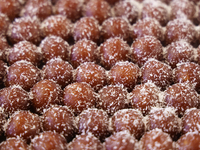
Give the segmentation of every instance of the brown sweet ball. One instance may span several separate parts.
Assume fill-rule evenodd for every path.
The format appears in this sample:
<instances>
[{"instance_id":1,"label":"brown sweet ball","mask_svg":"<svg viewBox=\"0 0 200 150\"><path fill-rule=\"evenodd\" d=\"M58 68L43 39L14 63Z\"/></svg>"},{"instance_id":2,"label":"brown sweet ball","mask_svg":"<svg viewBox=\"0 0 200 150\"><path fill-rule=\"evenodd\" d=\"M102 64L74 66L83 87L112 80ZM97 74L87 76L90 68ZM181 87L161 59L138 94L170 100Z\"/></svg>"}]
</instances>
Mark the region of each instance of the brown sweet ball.
<instances>
[{"instance_id":1,"label":"brown sweet ball","mask_svg":"<svg viewBox=\"0 0 200 150\"><path fill-rule=\"evenodd\" d=\"M43 55L43 62L45 63L51 59L54 58L59 57L64 60L68 60L69 56L69 46L68 42L63 39L62 38L58 36L57 36L52 35L48 36L44 39L42 41L40 45L41 50Z\"/></svg>"},{"instance_id":2,"label":"brown sweet ball","mask_svg":"<svg viewBox=\"0 0 200 150\"><path fill-rule=\"evenodd\" d=\"M67 16L59 15L52 15L54 16L50 16L43 21L41 25L42 35L44 37L46 37L52 35L59 36L65 40L66 41L68 41L71 35L71 32L72 24L70 20L65 17Z\"/></svg>"},{"instance_id":3,"label":"brown sweet ball","mask_svg":"<svg viewBox=\"0 0 200 150\"><path fill-rule=\"evenodd\" d=\"M38 82L32 87L30 92L31 97L31 101L34 109L37 113L42 114L44 110L52 106L52 105L61 104L62 104L62 90L60 86L53 81L51 80L46 79Z\"/></svg>"},{"instance_id":4,"label":"brown sweet ball","mask_svg":"<svg viewBox=\"0 0 200 150\"><path fill-rule=\"evenodd\" d=\"M30 107L31 102L30 100L29 93L23 89L19 86L15 85L5 88L1 89L0 92L0 106L4 109L4 113L8 115L10 115L14 113L15 111L22 110L28 110Z\"/></svg>"},{"instance_id":5,"label":"brown sweet ball","mask_svg":"<svg viewBox=\"0 0 200 150\"><path fill-rule=\"evenodd\" d=\"M136 41L134 41L131 47L132 54L131 55L133 62L137 63L140 67L142 67L146 61L150 58L154 58L158 60L162 60L163 56L162 54L163 52L162 44L161 43L156 37L150 36L144 36L146 37L137 38Z\"/></svg>"},{"instance_id":6,"label":"brown sweet ball","mask_svg":"<svg viewBox=\"0 0 200 150\"><path fill-rule=\"evenodd\" d=\"M77 82L85 82L91 85L92 88L96 91L100 90L101 88L107 84L107 77L106 70L102 67L101 66L96 64L92 62L86 62L82 64L76 69L74 76L74 80Z\"/></svg>"},{"instance_id":7,"label":"brown sweet ball","mask_svg":"<svg viewBox=\"0 0 200 150\"><path fill-rule=\"evenodd\" d=\"M11 21L13 21L17 16L18 18L21 8L19 0L0 0L0 12L6 14Z\"/></svg>"},{"instance_id":8,"label":"brown sweet ball","mask_svg":"<svg viewBox=\"0 0 200 150\"><path fill-rule=\"evenodd\" d=\"M149 59L143 66L141 70L142 74L142 80L141 78L142 83L151 82L152 82L157 86L162 88L163 89L164 89L170 85L172 81L172 70L170 66L162 62L152 58L153 59Z\"/></svg>"},{"instance_id":9,"label":"brown sweet ball","mask_svg":"<svg viewBox=\"0 0 200 150\"><path fill-rule=\"evenodd\" d=\"M6 36L7 30L10 23L9 18L7 17L8 16L0 12L0 35L2 36Z\"/></svg>"},{"instance_id":10,"label":"brown sweet ball","mask_svg":"<svg viewBox=\"0 0 200 150\"><path fill-rule=\"evenodd\" d=\"M31 16L29 17L37 16L40 20L41 21L42 21L52 14L52 5L50 0L26 0L26 4L25 5L21 11L20 15L23 16Z\"/></svg>"},{"instance_id":11,"label":"brown sweet ball","mask_svg":"<svg viewBox=\"0 0 200 150\"><path fill-rule=\"evenodd\" d=\"M166 50L165 58L165 62L171 66L173 68L177 67L177 64L180 63L185 62L189 62L194 61L194 56L195 56L194 52L194 48L188 43L185 41L181 40L179 41L173 42L169 45L166 47L165 52Z\"/></svg>"},{"instance_id":12,"label":"brown sweet ball","mask_svg":"<svg viewBox=\"0 0 200 150\"><path fill-rule=\"evenodd\" d=\"M165 26L169 20L169 14L167 4L166 6L163 2L159 1L153 1L147 0L143 2L143 5L141 14L141 18L143 18L143 19L148 17L153 18L154 18L163 26Z\"/></svg>"},{"instance_id":13,"label":"brown sweet ball","mask_svg":"<svg viewBox=\"0 0 200 150\"><path fill-rule=\"evenodd\" d=\"M26 144L26 143L23 139L19 138L12 137L7 139L5 140L7 141L3 141L0 145L0 149L3 150L28 150L29 148L28 144Z\"/></svg>"},{"instance_id":14,"label":"brown sweet ball","mask_svg":"<svg viewBox=\"0 0 200 150\"><path fill-rule=\"evenodd\" d=\"M114 14L114 16L118 17L122 17L127 19L128 20L130 24L132 24L136 22L139 16L139 7L137 2L135 1L123 0L125 1L120 1L115 4L112 9Z\"/></svg>"},{"instance_id":15,"label":"brown sweet ball","mask_svg":"<svg viewBox=\"0 0 200 150\"><path fill-rule=\"evenodd\" d=\"M200 141L199 143L200 139L200 133L198 132L189 132L181 136L177 142L177 150L198 150L200 147Z\"/></svg>"},{"instance_id":16,"label":"brown sweet ball","mask_svg":"<svg viewBox=\"0 0 200 150\"><path fill-rule=\"evenodd\" d=\"M65 16L73 22L77 21L82 15L82 5L83 5L81 0L58 0L55 5L54 7L55 11L54 9L55 14L60 14Z\"/></svg>"},{"instance_id":17,"label":"brown sweet ball","mask_svg":"<svg viewBox=\"0 0 200 150\"><path fill-rule=\"evenodd\" d=\"M39 65L42 58L42 55L40 50L37 46L30 42L26 41L20 41L20 42L15 44L14 47L13 47L9 50L7 55L8 59L9 66L10 65L11 65L18 61L23 60L25 60L32 63L34 66L38 66Z\"/></svg>"},{"instance_id":18,"label":"brown sweet ball","mask_svg":"<svg viewBox=\"0 0 200 150\"><path fill-rule=\"evenodd\" d=\"M18 61L13 64L8 68L6 76L5 84L7 87L13 85L19 85L24 89L28 91L36 83L40 80L40 70L31 63L24 60L20 60L22 61Z\"/></svg>"},{"instance_id":19,"label":"brown sweet ball","mask_svg":"<svg viewBox=\"0 0 200 150\"><path fill-rule=\"evenodd\" d=\"M102 88L98 93L99 95L97 105L98 108L102 109L107 112L107 114L111 116L116 112L121 109L124 109L128 103L127 94L128 94L127 90L120 86L116 85L110 85Z\"/></svg>"},{"instance_id":20,"label":"brown sweet ball","mask_svg":"<svg viewBox=\"0 0 200 150\"><path fill-rule=\"evenodd\" d=\"M128 61L131 53L131 50L129 46L125 41L118 37L114 37L116 38L111 38L107 40L103 43L100 46L99 52L100 54L100 64L105 67L104 68L108 70L116 64L116 62L123 61Z\"/></svg>"},{"instance_id":21,"label":"brown sweet ball","mask_svg":"<svg viewBox=\"0 0 200 150\"><path fill-rule=\"evenodd\" d=\"M131 91L134 87L135 86L137 81L138 81L140 69L138 66L131 62L125 61L126 62L119 61L121 62L117 62L110 70L108 74L109 74L109 82L114 85L116 85L120 84L124 86L129 91Z\"/></svg>"},{"instance_id":22,"label":"brown sweet ball","mask_svg":"<svg viewBox=\"0 0 200 150\"><path fill-rule=\"evenodd\" d=\"M91 132L93 135L97 137L101 140L103 140L108 134L109 136L109 121L108 116L106 112L100 109L93 108L89 108L89 109L83 111L78 117L78 127L79 133L87 133Z\"/></svg>"},{"instance_id":23,"label":"brown sweet ball","mask_svg":"<svg viewBox=\"0 0 200 150\"><path fill-rule=\"evenodd\" d=\"M184 40L189 43L194 43L196 40L196 35L197 37L195 27L189 20L185 19L175 19L173 20L168 22L167 26L166 24L165 39L165 43L166 45L176 41L183 40Z\"/></svg>"},{"instance_id":24,"label":"brown sweet ball","mask_svg":"<svg viewBox=\"0 0 200 150\"><path fill-rule=\"evenodd\" d=\"M163 31L164 32L161 26L157 20L153 18L144 18L143 20L139 20L132 26L133 30L133 40L135 40L137 38L143 37L149 35L149 36L153 36L155 37L162 42L164 39L164 35Z\"/></svg>"},{"instance_id":25,"label":"brown sweet ball","mask_svg":"<svg viewBox=\"0 0 200 150\"><path fill-rule=\"evenodd\" d=\"M64 104L70 108L73 112L73 113L77 115L81 113L82 111L88 109L86 108L91 108L95 107L96 101L95 93L94 92L90 85L86 83L82 82L75 82L65 87L63 95L63 100Z\"/></svg>"},{"instance_id":26,"label":"brown sweet ball","mask_svg":"<svg viewBox=\"0 0 200 150\"><path fill-rule=\"evenodd\" d=\"M130 25L128 21L125 19L121 17L112 17L110 18L109 18L103 22L101 32L102 37L104 40L104 41L110 38L118 37L123 39L125 41L130 41L131 37Z\"/></svg>"},{"instance_id":27,"label":"brown sweet ball","mask_svg":"<svg viewBox=\"0 0 200 150\"><path fill-rule=\"evenodd\" d=\"M111 6L104 0L90 0L83 8L83 15L89 17L94 17L97 21L98 19L99 24L102 24L104 20L109 19L107 18L111 17Z\"/></svg>"},{"instance_id":28,"label":"brown sweet ball","mask_svg":"<svg viewBox=\"0 0 200 150\"><path fill-rule=\"evenodd\" d=\"M173 142L171 138L168 134L164 132L160 129L156 128L157 129L154 129L150 131L145 133L142 137L139 144L140 150L149 150L153 149L157 150L155 149L167 150L174 149Z\"/></svg>"},{"instance_id":29,"label":"brown sweet ball","mask_svg":"<svg viewBox=\"0 0 200 150\"><path fill-rule=\"evenodd\" d=\"M15 20L10 26L7 33L10 40L13 44L20 42L25 40L37 45L39 44L41 40L41 36L40 23L37 17L33 17L25 16L27 17L16 18Z\"/></svg>"},{"instance_id":30,"label":"brown sweet ball","mask_svg":"<svg viewBox=\"0 0 200 150\"><path fill-rule=\"evenodd\" d=\"M5 128L5 134L7 138L12 137L18 137L23 139L27 141L27 143L31 139L41 131L41 121L40 117L36 114L32 113L29 111L25 111L21 110L14 113L7 122Z\"/></svg>"},{"instance_id":31,"label":"brown sweet ball","mask_svg":"<svg viewBox=\"0 0 200 150\"><path fill-rule=\"evenodd\" d=\"M67 141L73 140L71 139L75 136L76 130L76 125L75 118L73 114L69 108L65 106L53 106L45 111L42 117L44 119L42 120L43 126L43 130L46 131L53 131L59 133L65 137Z\"/></svg>"},{"instance_id":32,"label":"brown sweet ball","mask_svg":"<svg viewBox=\"0 0 200 150\"><path fill-rule=\"evenodd\" d=\"M67 142L65 138L61 135L55 132L49 131L45 131L41 133L37 136L36 136L32 139L30 144L31 150L42 150L40 149L47 150L66 150L67 148Z\"/></svg>"},{"instance_id":33,"label":"brown sweet ball","mask_svg":"<svg viewBox=\"0 0 200 150\"><path fill-rule=\"evenodd\" d=\"M0 61L0 85L2 85L6 75L7 66L5 62L1 60Z\"/></svg>"},{"instance_id":34,"label":"brown sweet ball","mask_svg":"<svg viewBox=\"0 0 200 150\"><path fill-rule=\"evenodd\" d=\"M77 68L79 65L84 63L85 62L92 62L97 63L99 58L99 53L98 55L97 48L98 48L97 44L90 40L84 39L77 41L72 47L70 53L70 62L74 68Z\"/></svg>"},{"instance_id":35,"label":"brown sweet ball","mask_svg":"<svg viewBox=\"0 0 200 150\"><path fill-rule=\"evenodd\" d=\"M68 62L63 60L60 58L54 58L52 59L48 61L47 61L46 65L43 66L42 71L42 79L51 79L53 80L63 88L67 85L71 83L72 79L72 74L73 68Z\"/></svg>"},{"instance_id":36,"label":"brown sweet ball","mask_svg":"<svg viewBox=\"0 0 200 150\"><path fill-rule=\"evenodd\" d=\"M73 36L75 41L78 41L84 39L90 40L94 42L98 43L100 38L100 28L97 20L93 17L82 17L81 19L76 22L73 28Z\"/></svg>"},{"instance_id":37,"label":"brown sweet ball","mask_svg":"<svg viewBox=\"0 0 200 150\"><path fill-rule=\"evenodd\" d=\"M125 130L123 131L122 131L115 133L109 137L105 139L105 149L108 150L136 150L137 148L137 141L134 136L131 135L129 131Z\"/></svg>"},{"instance_id":38,"label":"brown sweet ball","mask_svg":"<svg viewBox=\"0 0 200 150\"><path fill-rule=\"evenodd\" d=\"M6 120L6 115L3 108L1 106L0 108L0 136L4 135L3 134L4 124L5 126Z\"/></svg>"},{"instance_id":39,"label":"brown sweet ball","mask_svg":"<svg viewBox=\"0 0 200 150\"><path fill-rule=\"evenodd\" d=\"M162 105L159 99L159 97L161 94L161 92L159 88L154 84L150 82L148 82L143 84L137 85L136 85L131 94L131 103L132 107L139 110L145 115L149 114L150 111L152 107L158 106Z\"/></svg>"},{"instance_id":40,"label":"brown sweet ball","mask_svg":"<svg viewBox=\"0 0 200 150\"><path fill-rule=\"evenodd\" d=\"M103 150L103 146L99 139L94 136L94 135L89 132L89 133L78 135L75 137L71 143L69 143L68 148L68 150L84 150L82 149L87 150Z\"/></svg>"},{"instance_id":41,"label":"brown sweet ball","mask_svg":"<svg viewBox=\"0 0 200 150\"><path fill-rule=\"evenodd\" d=\"M140 138L143 134L145 130L145 126L143 121L143 117L142 113L138 110L134 109L123 109L118 111L112 116L111 121L111 125L113 129L114 132L118 132L122 131L127 130L131 133L129 134L133 134L136 139L140 139Z\"/></svg>"},{"instance_id":42,"label":"brown sweet ball","mask_svg":"<svg viewBox=\"0 0 200 150\"><path fill-rule=\"evenodd\" d=\"M164 93L164 101L165 101L167 106L174 107L177 111L180 117L181 116L182 116L187 109L195 107L198 107L199 105L200 100L197 92L192 88L188 85L184 83L177 83L167 88L167 89Z\"/></svg>"}]
</instances>

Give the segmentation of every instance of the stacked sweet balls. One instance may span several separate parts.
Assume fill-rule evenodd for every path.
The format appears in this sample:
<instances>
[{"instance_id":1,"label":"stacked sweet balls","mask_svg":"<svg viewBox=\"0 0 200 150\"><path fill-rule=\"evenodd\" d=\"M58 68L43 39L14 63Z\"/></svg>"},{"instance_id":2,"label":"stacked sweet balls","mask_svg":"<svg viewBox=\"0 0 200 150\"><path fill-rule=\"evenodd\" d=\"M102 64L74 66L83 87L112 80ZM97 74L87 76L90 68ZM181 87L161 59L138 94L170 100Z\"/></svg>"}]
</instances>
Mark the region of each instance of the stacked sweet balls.
<instances>
[{"instance_id":1,"label":"stacked sweet balls","mask_svg":"<svg viewBox=\"0 0 200 150\"><path fill-rule=\"evenodd\" d=\"M200 149L200 45L200 2L196 0L93 0L0 0L0 126L0 150L11 149L75 150L87 149L100 150L104 149L111 150L122 150L137 149L141 150L154 149Z\"/></svg>"}]
</instances>

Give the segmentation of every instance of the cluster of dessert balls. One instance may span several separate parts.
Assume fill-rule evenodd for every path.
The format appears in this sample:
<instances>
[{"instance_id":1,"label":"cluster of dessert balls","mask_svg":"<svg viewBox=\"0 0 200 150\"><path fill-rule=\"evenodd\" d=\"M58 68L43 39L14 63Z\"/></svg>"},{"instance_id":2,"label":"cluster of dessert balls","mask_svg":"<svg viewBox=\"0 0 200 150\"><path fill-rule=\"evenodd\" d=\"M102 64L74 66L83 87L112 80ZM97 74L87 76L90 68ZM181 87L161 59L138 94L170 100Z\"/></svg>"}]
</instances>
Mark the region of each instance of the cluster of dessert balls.
<instances>
[{"instance_id":1,"label":"cluster of dessert balls","mask_svg":"<svg viewBox=\"0 0 200 150\"><path fill-rule=\"evenodd\" d=\"M0 0L0 150L10 149L15 150L21 149L28 150L128 150L134 149L139 150L165 149L178 150L200 150L200 23L200 1L196 0Z\"/></svg>"}]
</instances>

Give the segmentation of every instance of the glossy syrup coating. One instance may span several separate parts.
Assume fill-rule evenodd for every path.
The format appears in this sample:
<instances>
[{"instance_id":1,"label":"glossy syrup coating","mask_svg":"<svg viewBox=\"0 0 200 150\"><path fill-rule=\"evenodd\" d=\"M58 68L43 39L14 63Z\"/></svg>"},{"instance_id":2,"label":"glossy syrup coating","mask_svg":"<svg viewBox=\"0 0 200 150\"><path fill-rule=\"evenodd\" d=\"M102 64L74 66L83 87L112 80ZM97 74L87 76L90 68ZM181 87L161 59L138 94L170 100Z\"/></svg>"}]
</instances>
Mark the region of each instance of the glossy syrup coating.
<instances>
[{"instance_id":1,"label":"glossy syrup coating","mask_svg":"<svg viewBox=\"0 0 200 150\"><path fill-rule=\"evenodd\" d=\"M124 86L129 91L131 91L134 87L135 86L137 81L138 81L140 69L138 66L131 62L125 61L127 62L125 62L119 61L121 62L117 62L110 70L108 74L109 74L109 82L114 85L116 85L120 84Z\"/></svg>"},{"instance_id":2,"label":"glossy syrup coating","mask_svg":"<svg viewBox=\"0 0 200 150\"><path fill-rule=\"evenodd\" d=\"M24 89L28 91L36 83L40 80L40 70L32 64L31 63L24 60L20 60L22 61L18 61L13 64L8 68L6 76L5 84L7 87L13 85L19 85Z\"/></svg>"},{"instance_id":3,"label":"glossy syrup coating","mask_svg":"<svg viewBox=\"0 0 200 150\"><path fill-rule=\"evenodd\" d=\"M37 150L41 149L50 150L66 150L67 146L67 142L65 138L61 135L55 132L49 131L45 131L41 133L37 136L36 136L32 139L30 144L31 150Z\"/></svg>"},{"instance_id":4,"label":"glossy syrup coating","mask_svg":"<svg viewBox=\"0 0 200 150\"><path fill-rule=\"evenodd\" d=\"M23 89L19 86L14 85L12 86L11 86L4 88L0 90L0 106L4 109L4 113L7 115L11 115L12 114L16 111L21 110L26 110L30 109L30 102L31 104L29 93Z\"/></svg>"},{"instance_id":5,"label":"glossy syrup coating","mask_svg":"<svg viewBox=\"0 0 200 150\"><path fill-rule=\"evenodd\" d=\"M68 62L63 60L60 58L54 58L52 59L48 61L47 61L46 65L43 66L42 71L42 79L51 79L53 80L63 88L67 85L71 83L72 79L72 74L73 68Z\"/></svg>"},{"instance_id":6,"label":"glossy syrup coating","mask_svg":"<svg viewBox=\"0 0 200 150\"><path fill-rule=\"evenodd\" d=\"M91 40L97 43L98 43L98 42L100 38L100 28L97 20L93 17L82 17L81 19L76 22L73 28L73 36L75 41L81 40L84 39Z\"/></svg>"},{"instance_id":7,"label":"glossy syrup coating","mask_svg":"<svg viewBox=\"0 0 200 150\"><path fill-rule=\"evenodd\" d=\"M141 70L142 74L142 80L141 78L142 83L151 82L152 82L157 86L162 88L163 89L164 89L170 85L172 81L172 70L170 66L162 62L155 59L149 59L143 66Z\"/></svg>"},{"instance_id":8,"label":"glossy syrup coating","mask_svg":"<svg viewBox=\"0 0 200 150\"><path fill-rule=\"evenodd\" d=\"M15 44L8 52L7 57L8 57L8 61L9 65L11 65L18 61L23 60L25 60L32 63L34 66L38 66L39 65L42 58L42 54L40 50L37 46L30 42L26 41L20 41L20 42Z\"/></svg>"},{"instance_id":9,"label":"glossy syrup coating","mask_svg":"<svg viewBox=\"0 0 200 150\"><path fill-rule=\"evenodd\" d=\"M99 65L92 62L86 62L82 64L76 69L74 76L74 80L77 82L85 82L91 85L92 88L96 91L100 90L101 88L107 84L107 79L106 70L102 67Z\"/></svg>"},{"instance_id":10,"label":"glossy syrup coating","mask_svg":"<svg viewBox=\"0 0 200 150\"><path fill-rule=\"evenodd\" d=\"M7 138L12 137L19 137L27 141L27 143L31 139L41 131L41 121L40 117L36 114L32 113L29 111L25 111L21 110L14 113L10 118L6 124L5 131L6 136Z\"/></svg>"},{"instance_id":11,"label":"glossy syrup coating","mask_svg":"<svg viewBox=\"0 0 200 150\"><path fill-rule=\"evenodd\" d=\"M107 18L111 17L111 6L104 0L90 0L83 8L83 15L89 17L94 17L97 21L98 19L99 24L102 24L104 20L109 19Z\"/></svg>"},{"instance_id":12,"label":"glossy syrup coating","mask_svg":"<svg viewBox=\"0 0 200 150\"><path fill-rule=\"evenodd\" d=\"M125 41L118 37L114 37L116 38L111 38L107 40L103 43L100 46L99 52L100 54L100 63L105 69L109 69L114 66L117 62L122 61L128 61L131 53L131 50L129 46Z\"/></svg>"},{"instance_id":13,"label":"glossy syrup coating","mask_svg":"<svg viewBox=\"0 0 200 150\"><path fill-rule=\"evenodd\" d=\"M47 18L41 23L42 37L44 37L52 35L59 36L65 40L69 40L71 33L72 24L70 20L63 15L52 15L54 16L50 16Z\"/></svg>"},{"instance_id":14,"label":"glossy syrup coating","mask_svg":"<svg viewBox=\"0 0 200 150\"><path fill-rule=\"evenodd\" d=\"M99 58L99 53L98 55L97 48L98 48L97 44L90 40L84 39L78 41L71 47L70 56L70 62L74 68L77 68L79 65L84 63L85 62L92 62L97 63Z\"/></svg>"},{"instance_id":15,"label":"glossy syrup coating","mask_svg":"<svg viewBox=\"0 0 200 150\"><path fill-rule=\"evenodd\" d=\"M2 85L6 75L7 66L5 62L1 60L0 61L0 85Z\"/></svg>"},{"instance_id":16,"label":"glossy syrup coating","mask_svg":"<svg viewBox=\"0 0 200 150\"><path fill-rule=\"evenodd\" d=\"M169 134L168 134L164 132L160 129L156 128L157 129L154 129L145 133L140 140L139 146L141 150L145 150L158 149L165 150L174 149L173 142Z\"/></svg>"},{"instance_id":17,"label":"glossy syrup coating","mask_svg":"<svg viewBox=\"0 0 200 150\"><path fill-rule=\"evenodd\" d=\"M10 21L6 14L4 14L0 12L0 35L2 36L6 36L7 30L10 23Z\"/></svg>"},{"instance_id":18,"label":"glossy syrup coating","mask_svg":"<svg viewBox=\"0 0 200 150\"><path fill-rule=\"evenodd\" d=\"M96 99L95 94L93 90L89 84L82 82L75 82L65 87L63 95L63 100L64 104L70 108L73 112L76 115L81 113L82 111L88 109L86 108L91 108L95 107L96 101Z\"/></svg>"},{"instance_id":19,"label":"glossy syrup coating","mask_svg":"<svg viewBox=\"0 0 200 150\"><path fill-rule=\"evenodd\" d=\"M45 62L45 63L51 59L54 58L59 57L64 60L68 60L69 56L69 46L68 42L63 39L62 38L58 36L51 35L49 36L48 36L44 39L42 41L40 45L41 50L43 58L43 62Z\"/></svg>"},{"instance_id":20,"label":"glossy syrup coating","mask_svg":"<svg viewBox=\"0 0 200 150\"><path fill-rule=\"evenodd\" d=\"M200 100L198 95L196 91L188 85L184 83L178 83L176 84L171 85L173 86L168 87L164 94L164 101L165 101L167 106L173 107L178 110L177 111L180 117L181 116L182 116L187 109L195 107L198 107L199 105Z\"/></svg>"},{"instance_id":21,"label":"glossy syrup coating","mask_svg":"<svg viewBox=\"0 0 200 150\"><path fill-rule=\"evenodd\" d=\"M7 39L3 36L0 35L0 60L8 61L7 60L6 56L7 58L7 53L9 47L10 49L9 43L8 45Z\"/></svg>"},{"instance_id":22,"label":"glossy syrup coating","mask_svg":"<svg viewBox=\"0 0 200 150\"><path fill-rule=\"evenodd\" d=\"M150 58L154 58L158 60L162 60L163 56L162 54L163 52L162 44L161 43L156 37L150 36L144 36L146 37L137 38L136 41L134 41L131 47L131 51L132 51L131 57L133 61L133 62L137 63L140 67L143 66L146 61Z\"/></svg>"},{"instance_id":23,"label":"glossy syrup coating","mask_svg":"<svg viewBox=\"0 0 200 150\"><path fill-rule=\"evenodd\" d=\"M143 134L145 130L145 126L143 121L143 117L142 113L138 110L134 109L123 109L118 111L112 116L111 121L112 127L114 132L118 132L122 131L127 130L137 139L139 139Z\"/></svg>"},{"instance_id":24,"label":"glossy syrup coating","mask_svg":"<svg viewBox=\"0 0 200 150\"><path fill-rule=\"evenodd\" d=\"M123 131L122 131L115 133L109 137L105 139L105 149L108 150L115 150L119 149L122 150L136 150L137 148L137 141L134 136L133 136L128 132L130 131L125 130Z\"/></svg>"}]
</instances>

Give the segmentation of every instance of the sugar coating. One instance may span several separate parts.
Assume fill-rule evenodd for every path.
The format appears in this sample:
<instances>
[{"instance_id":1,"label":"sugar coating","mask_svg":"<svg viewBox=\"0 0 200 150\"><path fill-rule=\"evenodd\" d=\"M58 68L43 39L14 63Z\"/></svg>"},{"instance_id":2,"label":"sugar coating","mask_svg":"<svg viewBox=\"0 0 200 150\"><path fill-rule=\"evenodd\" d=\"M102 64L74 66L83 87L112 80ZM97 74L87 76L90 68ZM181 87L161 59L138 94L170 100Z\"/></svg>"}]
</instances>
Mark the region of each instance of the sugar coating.
<instances>
[{"instance_id":1,"label":"sugar coating","mask_svg":"<svg viewBox=\"0 0 200 150\"><path fill-rule=\"evenodd\" d=\"M0 107L0 135L2 135L4 130L4 125L6 122L6 116L4 112L4 108Z\"/></svg>"}]
</instances>

